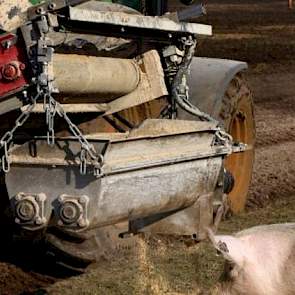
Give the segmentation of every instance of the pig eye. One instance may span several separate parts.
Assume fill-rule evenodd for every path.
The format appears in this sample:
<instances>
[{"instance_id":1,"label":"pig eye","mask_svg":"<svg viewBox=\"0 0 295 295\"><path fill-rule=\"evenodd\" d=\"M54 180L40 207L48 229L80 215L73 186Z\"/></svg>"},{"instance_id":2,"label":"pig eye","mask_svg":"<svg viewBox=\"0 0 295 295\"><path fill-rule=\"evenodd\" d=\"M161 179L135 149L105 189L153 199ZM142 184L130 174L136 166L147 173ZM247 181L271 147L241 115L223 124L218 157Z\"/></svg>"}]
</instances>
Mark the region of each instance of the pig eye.
<instances>
[{"instance_id":1,"label":"pig eye","mask_svg":"<svg viewBox=\"0 0 295 295\"><path fill-rule=\"evenodd\" d=\"M235 277L237 272L236 269L235 264L233 263L228 263L227 268L227 270L228 272L231 277Z\"/></svg>"},{"instance_id":2,"label":"pig eye","mask_svg":"<svg viewBox=\"0 0 295 295\"><path fill-rule=\"evenodd\" d=\"M225 282L228 281L232 281L234 280L236 276L236 272L234 263L232 263L226 262L224 266L224 270L220 278L220 280Z\"/></svg>"},{"instance_id":3,"label":"pig eye","mask_svg":"<svg viewBox=\"0 0 295 295\"><path fill-rule=\"evenodd\" d=\"M234 268L234 264L228 264L227 266L227 270L228 272L232 272Z\"/></svg>"}]
</instances>

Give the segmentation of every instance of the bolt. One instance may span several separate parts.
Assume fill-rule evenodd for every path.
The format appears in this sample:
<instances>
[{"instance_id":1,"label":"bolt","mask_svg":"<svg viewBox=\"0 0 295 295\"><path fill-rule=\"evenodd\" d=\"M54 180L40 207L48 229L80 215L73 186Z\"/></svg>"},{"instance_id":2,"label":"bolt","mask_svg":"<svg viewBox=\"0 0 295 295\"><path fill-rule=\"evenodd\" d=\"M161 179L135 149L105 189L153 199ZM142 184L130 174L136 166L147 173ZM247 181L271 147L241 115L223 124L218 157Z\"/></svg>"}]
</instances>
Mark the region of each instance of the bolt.
<instances>
[{"instance_id":1,"label":"bolt","mask_svg":"<svg viewBox=\"0 0 295 295\"><path fill-rule=\"evenodd\" d=\"M2 42L1 46L2 45L4 49L9 49L12 45L12 41L11 40L7 40L3 42Z\"/></svg>"},{"instance_id":2,"label":"bolt","mask_svg":"<svg viewBox=\"0 0 295 295\"><path fill-rule=\"evenodd\" d=\"M2 69L2 75L4 79L9 80L14 80L18 78L19 76L19 70L16 64L9 63L9 64L4 65Z\"/></svg>"},{"instance_id":3,"label":"bolt","mask_svg":"<svg viewBox=\"0 0 295 295\"><path fill-rule=\"evenodd\" d=\"M59 213L59 215L62 221L67 224L71 224L77 222L77 221L80 217L82 212L82 209L80 205L74 201L65 201L60 208Z\"/></svg>"},{"instance_id":4,"label":"bolt","mask_svg":"<svg viewBox=\"0 0 295 295\"><path fill-rule=\"evenodd\" d=\"M44 219L40 218L42 217L37 217L35 221L36 225L42 225L44 223Z\"/></svg>"},{"instance_id":5,"label":"bolt","mask_svg":"<svg viewBox=\"0 0 295 295\"><path fill-rule=\"evenodd\" d=\"M80 227L86 227L87 226L87 222L82 218L79 220L77 221L79 222L77 222Z\"/></svg>"},{"instance_id":6,"label":"bolt","mask_svg":"<svg viewBox=\"0 0 295 295\"><path fill-rule=\"evenodd\" d=\"M63 222L60 220L59 219L57 223L59 226L63 226Z\"/></svg>"},{"instance_id":7,"label":"bolt","mask_svg":"<svg viewBox=\"0 0 295 295\"><path fill-rule=\"evenodd\" d=\"M22 71L25 70L26 66L24 63L20 63L19 67L21 71L22 69Z\"/></svg>"},{"instance_id":8,"label":"bolt","mask_svg":"<svg viewBox=\"0 0 295 295\"><path fill-rule=\"evenodd\" d=\"M85 221L82 219L81 218L78 222L78 224L80 227L84 227L85 225Z\"/></svg>"},{"instance_id":9,"label":"bolt","mask_svg":"<svg viewBox=\"0 0 295 295\"><path fill-rule=\"evenodd\" d=\"M39 202L44 202L46 199L46 195L43 193L41 193L36 196L36 201Z\"/></svg>"},{"instance_id":10,"label":"bolt","mask_svg":"<svg viewBox=\"0 0 295 295\"><path fill-rule=\"evenodd\" d=\"M65 206L64 205L63 212L62 210L63 216L67 219L72 219L76 216L77 212L76 208L75 207L75 206L69 204Z\"/></svg>"},{"instance_id":11,"label":"bolt","mask_svg":"<svg viewBox=\"0 0 295 295\"><path fill-rule=\"evenodd\" d=\"M61 203L63 203L64 199L64 197L62 195L58 197L58 201Z\"/></svg>"},{"instance_id":12,"label":"bolt","mask_svg":"<svg viewBox=\"0 0 295 295\"><path fill-rule=\"evenodd\" d=\"M28 222L33 220L36 215L36 209L34 205L30 200L26 199L19 201L16 206L16 213L18 217L20 220Z\"/></svg>"},{"instance_id":13,"label":"bolt","mask_svg":"<svg viewBox=\"0 0 295 295\"><path fill-rule=\"evenodd\" d=\"M36 9L36 14L42 14L44 10L42 9L44 8L40 7Z\"/></svg>"},{"instance_id":14,"label":"bolt","mask_svg":"<svg viewBox=\"0 0 295 295\"><path fill-rule=\"evenodd\" d=\"M15 218L15 223L19 224L20 222L21 221L17 218Z\"/></svg>"},{"instance_id":15,"label":"bolt","mask_svg":"<svg viewBox=\"0 0 295 295\"><path fill-rule=\"evenodd\" d=\"M54 10L56 6L56 4L54 3L50 3L48 6L49 11L50 10Z\"/></svg>"},{"instance_id":16,"label":"bolt","mask_svg":"<svg viewBox=\"0 0 295 295\"><path fill-rule=\"evenodd\" d=\"M22 199L22 195L21 194L17 194L15 197L16 202L17 201L20 201Z\"/></svg>"},{"instance_id":17,"label":"bolt","mask_svg":"<svg viewBox=\"0 0 295 295\"><path fill-rule=\"evenodd\" d=\"M27 98L28 94L27 91L24 91L22 92L23 98Z\"/></svg>"},{"instance_id":18,"label":"bolt","mask_svg":"<svg viewBox=\"0 0 295 295\"><path fill-rule=\"evenodd\" d=\"M79 202L80 204L84 204L87 203L88 199L88 197L84 195L79 198Z\"/></svg>"}]
</instances>

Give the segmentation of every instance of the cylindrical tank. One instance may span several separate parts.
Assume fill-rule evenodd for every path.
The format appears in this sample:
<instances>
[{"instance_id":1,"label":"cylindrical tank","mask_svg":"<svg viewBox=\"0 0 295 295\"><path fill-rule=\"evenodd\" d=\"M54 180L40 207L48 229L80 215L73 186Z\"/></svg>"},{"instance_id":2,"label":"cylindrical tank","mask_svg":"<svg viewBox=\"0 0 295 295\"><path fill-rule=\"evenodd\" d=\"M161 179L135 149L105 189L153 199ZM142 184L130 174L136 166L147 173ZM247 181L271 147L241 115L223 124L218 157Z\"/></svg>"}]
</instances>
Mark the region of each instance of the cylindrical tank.
<instances>
[{"instance_id":1,"label":"cylindrical tank","mask_svg":"<svg viewBox=\"0 0 295 295\"><path fill-rule=\"evenodd\" d=\"M125 59L102 57L98 57L70 54L53 54L53 70L55 81L55 85L62 95L78 96L80 97L92 95L101 102L106 102L131 92L136 89L140 79L140 73L139 68L135 61L129 59Z\"/></svg>"}]
</instances>

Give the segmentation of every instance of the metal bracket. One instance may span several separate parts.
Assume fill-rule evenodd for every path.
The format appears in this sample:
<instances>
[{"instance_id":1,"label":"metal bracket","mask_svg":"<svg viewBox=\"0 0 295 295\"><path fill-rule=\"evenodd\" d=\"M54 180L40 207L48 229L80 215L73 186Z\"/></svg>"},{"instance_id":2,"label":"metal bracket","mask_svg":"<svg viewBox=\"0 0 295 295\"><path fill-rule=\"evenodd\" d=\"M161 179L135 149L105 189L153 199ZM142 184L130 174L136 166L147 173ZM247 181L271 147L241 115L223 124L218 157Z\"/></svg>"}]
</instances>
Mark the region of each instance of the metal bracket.
<instances>
[{"instance_id":1,"label":"metal bracket","mask_svg":"<svg viewBox=\"0 0 295 295\"><path fill-rule=\"evenodd\" d=\"M89 197L85 195L79 196L72 196L64 194L58 197L58 204L56 212L56 215L58 219L58 225L62 227L69 228L85 228L89 226L88 212L89 202Z\"/></svg>"},{"instance_id":2,"label":"metal bracket","mask_svg":"<svg viewBox=\"0 0 295 295\"><path fill-rule=\"evenodd\" d=\"M54 1L46 1L46 2L36 6L31 7L33 8L28 9L28 18L29 20L33 20L38 17L47 13L47 12L51 12L58 9L62 8L66 6L66 1L64 0L56 0Z\"/></svg>"},{"instance_id":3,"label":"metal bracket","mask_svg":"<svg viewBox=\"0 0 295 295\"><path fill-rule=\"evenodd\" d=\"M44 226L47 222L46 214L45 209L45 203L47 198L44 193L34 194L27 194L22 192L17 194L13 200L14 201L15 217L15 223L32 230L40 229L39 228Z\"/></svg>"},{"instance_id":4,"label":"metal bracket","mask_svg":"<svg viewBox=\"0 0 295 295\"><path fill-rule=\"evenodd\" d=\"M29 20L33 20L41 15L43 15L49 12L51 12L64 8L68 6L72 6L80 4L89 0L50 0L52 1L47 1L31 8L28 11L28 18Z\"/></svg>"}]
</instances>

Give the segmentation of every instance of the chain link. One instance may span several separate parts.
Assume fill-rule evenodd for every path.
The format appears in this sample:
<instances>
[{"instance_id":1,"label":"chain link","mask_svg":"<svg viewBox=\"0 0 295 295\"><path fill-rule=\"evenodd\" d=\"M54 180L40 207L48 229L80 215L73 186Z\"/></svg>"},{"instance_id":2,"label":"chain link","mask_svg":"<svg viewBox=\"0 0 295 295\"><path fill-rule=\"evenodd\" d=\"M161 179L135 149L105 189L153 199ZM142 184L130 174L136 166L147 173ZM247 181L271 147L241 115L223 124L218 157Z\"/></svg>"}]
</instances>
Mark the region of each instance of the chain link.
<instances>
[{"instance_id":1,"label":"chain link","mask_svg":"<svg viewBox=\"0 0 295 295\"><path fill-rule=\"evenodd\" d=\"M2 168L5 173L8 173L10 169L10 165L9 158L8 149L7 142L5 142L4 145L4 155L2 157Z\"/></svg>"},{"instance_id":2,"label":"chain link","mask_svg":"<svg viewBox=\"0 0 295 295\"><path fill-rule=\"evenodd\" d=\"M46 123L48 127L47 136L47 143L51 146L55 144L55 140L54 121L56 114L63 118L67 123L71 132L74 136L79 142L81 146L80 159L80 173L84 176L87 172L87 155L89 155L94 166L94 176L101 176L101 164L103 160L102 155L98 155L93 145L89 143L78 127L71 121L67 114L62 107L49 93L44 93L40 90L37 95L33 98L30 104L20 115L16 120L13 128L5 133L0 140L0 149L3 149L3 155L1 159L2 170L7 174L10 170L9 147L13 140L14 134L16 130L20 127L24 125L27 120L32 112L35 106L37 101L43 93L44 108L46 119Z\"/></svg>"},{"instance_id":3,"label":"chain link","mask_svg":"<svg viewBox=\"0 0 295 295\"><path fill-rule=\"evenodd\" d=\"M67 114L64 110L60 103L57 102L50 94L46 94L47 97L44 100L44 109L46 113L46 120L48 127L48 134L47 138L48 144L52 145L55 141L54 136L54 118L56 114L57 114L66 121L71 132L74 136L79 142L81 146L80 159L80 173L84 176L87 172L87 154L90 158L94 165L94 172L95 176L100 176L101 172L101 164L103 160L102 155L98 155L93 145L89 143L85 136L84 136L80 130L70 119Z\"/></svg>"},{"instance_id":4,"label":"chain link","mask_svg":"<svg viewBox=\"0 0 295 295\"><path fill-rule=\"evenodd\" d=\"M1 159L2 169L5 173L9 173L10 169L9 148L11 143L12 143L14 134L16 130L20 127L24 125L24 124L27 120L32 112L35 106L37 101L41 94L41 92L38 92L38 93L32 100L30 104L20 115L16 120L13 128L5 133L0 140L0 149L4 149L4 151L3 155Z\"/></svg>"},{"instance_id":5,"label":"chain link","mask_svg":"<svg viewBox=\"0 0 295 295\"><path fill-rule=\"evenodd\" d=\"M9 172L10 168L9 155L10 145L13 141L15 131L25 123L35 107L37 101L42 95L44 106L43 104L46 119L47 131L47 144L53 146L55 143L55 136L54 123L56 114L63 118L67 123L71 132L79 142L81 146L80 159L80 174L87 174L87 156L89 156L94 167L94 173L97 177L101 175L101 166L103 159L102 155L97 155L95 148L88 141L79 129L70 119L60 104L55 100L51 94L53 87L52 83L53 79L49 74L49 66L52 60L54 49L50 46L51 42L47 35L48 31L48 24L47 19L43 14L38 22L38 33L40 36L36 46L37 51L35 56L30 56L36 63L38 70L34 79L36 84L37 95L32 99L28 107L20 115L16 120L14 126L11 130L6 132L0 140L0 150L4 149L1 159L2 169L5 172Z\"/></svg>"},{"instance_id":6,"label":"chain link","mask_svg":"<svg viewBox=\"0 0 295 295\"><path fill-rule=\"evenodd\" d=\"M228 133L220 129L215 133L216 138L216 142L219 142L217 143L222 144L226 146L232 146L233 144L233 140L232 136Z\"/></svg>"},{"instance_id":7,"label":"chain link","mask_svg":"<svg viewBox=\"0 0 295 295\"><path fill-rule=\"evenodd\" d=\"M54 120L56 113L56 106L54 102L54 99L52 99L52 96L48 94L47 94L45 95L44 96L44 108L46 119L46 123L48 127L47 134L47 141L48 145L53 146L55 143L55 137L54 124Z\"/></svg>"}]
</instances>

